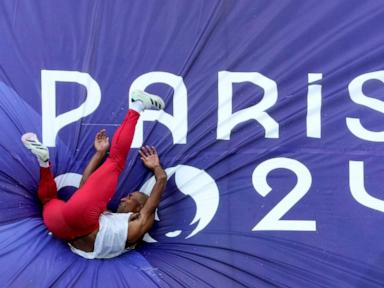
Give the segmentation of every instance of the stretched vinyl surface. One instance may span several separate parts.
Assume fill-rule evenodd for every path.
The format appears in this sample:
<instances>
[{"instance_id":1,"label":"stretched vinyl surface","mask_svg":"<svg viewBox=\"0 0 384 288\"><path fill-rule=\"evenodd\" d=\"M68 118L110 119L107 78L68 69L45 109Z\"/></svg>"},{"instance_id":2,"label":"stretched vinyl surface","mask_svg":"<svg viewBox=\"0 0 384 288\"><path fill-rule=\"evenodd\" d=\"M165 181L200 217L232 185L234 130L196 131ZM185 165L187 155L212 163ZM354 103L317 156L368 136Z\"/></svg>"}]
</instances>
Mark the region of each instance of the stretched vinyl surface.
<instances>
[{"instance_id":1,"label":"stretched vinyl surface","mask_svg":"<svg viewBox=\"0 0 384 288\"><path fill-rule=\"evenodd\" d=\"M300 1L198 1L71 1L1 1L0 6L0 287L358 287L383 287L384 279L382 254L384 198L382 191L384 108L383 30L384 8L380 0ZM49 235L41 219L41 207L37 198L38 165L35 159L20 143L22 133L34 130L49 147L54 172L60 185L60 197L67 200L75 190L76 183L93 152L94 133L104 127L111 136L128 110L128 92L135 87L160 95L166 103L165 113L145 113L118 188L109 208L114 211L121 197L132 191L150 189L151 174L141 163L136 148L143 144L156 145L170 179L158 210L158 220L141 248L111 260L86 260L72 253L65 243Z\"/></svg>"}]
</instances>

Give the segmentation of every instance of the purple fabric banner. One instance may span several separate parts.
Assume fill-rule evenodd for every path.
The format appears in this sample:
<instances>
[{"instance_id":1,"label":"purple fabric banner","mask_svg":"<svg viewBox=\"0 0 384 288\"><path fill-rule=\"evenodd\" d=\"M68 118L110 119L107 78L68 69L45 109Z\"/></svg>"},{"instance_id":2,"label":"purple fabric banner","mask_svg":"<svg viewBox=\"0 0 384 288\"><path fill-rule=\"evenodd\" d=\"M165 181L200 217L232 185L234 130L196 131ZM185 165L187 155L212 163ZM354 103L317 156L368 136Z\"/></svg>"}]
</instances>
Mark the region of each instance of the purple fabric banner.
<instances>
[{"instance_id":1,"label":"purple fabric banner","mask_svg":"<svg viewBox=\"0 0 384 288\"><path fill-rule=\"evenodd\" d=\"M20 1L0 2L0 256L0 287L363 287L384 287L382 247L384 200L381 183L384 141L384 36L383 31L384 5L378 0L220 1L153 1ZM37 198L38 164L19 140L23 133L34 130L48 147L61 198L68 199L76 189L77 182L92 154L94 133L104 127L111 136L129 108L129 91L136 88L160 95L166 104L165 112L144 112L138 127L127 165L109 209L115 210L120 198L135 190L150 191L152 174L142 165L136 149L144 144L156 145L169 178L167 189L158 210L158 221L138 249L111 260L86 260L72 253L65 243L49 235L41 219L41 207Z\"/></svg>"}]
</instances>

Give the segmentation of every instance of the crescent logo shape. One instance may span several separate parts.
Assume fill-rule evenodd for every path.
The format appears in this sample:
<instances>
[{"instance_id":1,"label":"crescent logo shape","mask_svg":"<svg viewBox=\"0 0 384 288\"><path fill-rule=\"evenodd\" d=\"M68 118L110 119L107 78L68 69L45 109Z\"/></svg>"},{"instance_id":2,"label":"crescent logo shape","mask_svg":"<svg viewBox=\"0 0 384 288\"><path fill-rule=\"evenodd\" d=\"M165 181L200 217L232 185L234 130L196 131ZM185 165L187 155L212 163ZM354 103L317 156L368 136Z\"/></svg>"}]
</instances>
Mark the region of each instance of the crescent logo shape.
<instances>
[{"instance_id":1,"label":"crescent logo shape","mask_svg":"<svg viewBox=\"0 0 384 288\"><path fill-rule=\"evenodd\" d=\"M192 198L196 205L196 210L195 215L190 225L198 223L196 227L185 239L187 239L195 235L204 229L212 220L218 208L219 200L219 190L215 181L206 171L187 165L177 165L177 166L164 169L169 180L174 174L176 185L180 192ZM149 195L155 183L154 175L144 183L144 184L139 190ZM177 237L181 233L180 229L175 231L171 231L165 234L168 237ZM147 233L143 239L147 242L158 242ZM160 220L156 211L155 220L159 221Z\"/></svg>"}]
</instances>

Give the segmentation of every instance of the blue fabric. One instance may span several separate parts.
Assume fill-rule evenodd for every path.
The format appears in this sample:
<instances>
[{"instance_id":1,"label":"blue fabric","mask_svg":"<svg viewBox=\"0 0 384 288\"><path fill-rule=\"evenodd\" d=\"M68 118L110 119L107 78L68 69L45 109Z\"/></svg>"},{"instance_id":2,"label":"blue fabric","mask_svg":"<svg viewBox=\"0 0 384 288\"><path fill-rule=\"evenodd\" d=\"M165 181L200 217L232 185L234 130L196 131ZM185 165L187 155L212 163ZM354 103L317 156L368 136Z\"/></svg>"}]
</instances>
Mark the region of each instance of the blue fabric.
<instances>
[{"instance_id":1,"label":"blue fabric","mask_svg":"<svg viewBox=\"0 0 384 288\"><path fill-rule=\"evenodd\" d=\"M384 8L380 0L362 1L358 0L234 1L181 1L177 0L155 1L77 1L1 1L0 7L0 287L265 287L384 287L382 247L383 211L359 203L351 194L349 161L364 161L365 189L381 204L383 143L365 140L355 136L346 125L346 117L360 118L362 126L371 131L383 131L383 114L352 100L348 86L358 75L383 70L384 46L383 26ZM216 183L219 193L218 205L213 217L201 230L189 237L203 219L190 224L201 208L195 198L180 191L176 177L186 176L180 171L171 176L159 208L159 218L150 234L156 243L145 243L135 251L110 260L86 260L72 253L65 243L49 235L41 219L41 207L37 198L38 169L36 159L21 145L20 138L24 132L35 131L42 139L42 70L78 71L89 74L100 86L101 102L93 113L64 127L59 131L55 147L49 147L54 174L81 173L93 153L94 133L104 127L111 136L128 109L128 91L134 80L147 72L162 71L181 76L187 89L187 143L174 143L170 130L158 122L144 122L144 143L157 146L164 167L188 166L205 171ZM229 140L217 139L219 104L219 71L257 72L277 82L278 100L267 112L279 125L279 138L266 138L263 126L255 120L247 120L232 129ZM253 185L252 176L257 167L268 160L281 157L290 158L303 164L311 174L312 181L308 192L290 208L281 219L317 221L314 231L252 230L289 193L297 181L295 174L286 169L276 169L266 177L273 190L264 198ZM121 197L140 188L152 175L141 163L136 149L132 149L110 209L115 210ZM308 73L322 73L322 79L314 83L322 86L321 138L307 137ZM87 101L86 88L76 83L58 82L56 86L56 115L65 114ZM248 81L233 85L233 113L262 102L265 91ZM146 90L164 98L167 113L172 114L180 108L172 106L174 91L167 84L152 84ZM382 80L368 80L362 88L365 95L382 101L384 92ZM67 200L75 189L68 186L60 190L60 196Z\"/></svg>"}]
</instances>

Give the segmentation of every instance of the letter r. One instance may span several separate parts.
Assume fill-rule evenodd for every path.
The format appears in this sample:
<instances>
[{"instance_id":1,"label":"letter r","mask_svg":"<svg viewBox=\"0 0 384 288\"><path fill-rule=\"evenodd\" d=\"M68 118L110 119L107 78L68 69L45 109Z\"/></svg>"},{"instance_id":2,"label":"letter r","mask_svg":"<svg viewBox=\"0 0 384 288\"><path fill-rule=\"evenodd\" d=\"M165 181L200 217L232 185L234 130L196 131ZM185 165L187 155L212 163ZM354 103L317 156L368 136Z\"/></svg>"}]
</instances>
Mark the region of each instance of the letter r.
<instances>
[{"instance_id":1,"label":"letter r","mask_svg":"<svg viewBox=\"0 0 384 288\"><path fill-rule=\"evenodd\" d=\"M217 139L225 140L229 140L232 129L238 124L252 119L257 121L262 125L265 130L265 138L279 138L279 124L265 111L276 103L278 98L277 85L274 81L259 73L255 72L238 72L220 71L218 75L218 116ZM233 113L232 108L233 84L236 83L242 83L245 82L249 82L264 89L264 95L260 102L252 106Z\"/></svg>"}]
</instances>

